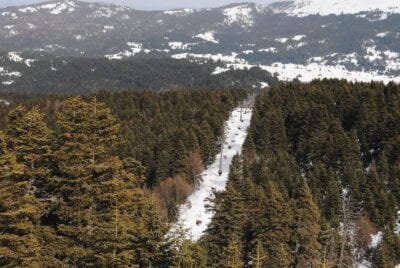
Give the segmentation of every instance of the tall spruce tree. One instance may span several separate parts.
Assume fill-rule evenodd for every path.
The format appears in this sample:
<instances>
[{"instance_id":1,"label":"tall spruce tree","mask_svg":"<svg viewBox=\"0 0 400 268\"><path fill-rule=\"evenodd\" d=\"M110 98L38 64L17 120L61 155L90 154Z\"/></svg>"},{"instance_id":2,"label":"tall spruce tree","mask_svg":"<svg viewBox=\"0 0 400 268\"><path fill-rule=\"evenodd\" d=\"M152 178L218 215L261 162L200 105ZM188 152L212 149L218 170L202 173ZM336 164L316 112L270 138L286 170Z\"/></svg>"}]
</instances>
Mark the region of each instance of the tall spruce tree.
<instances>
[{"instance_id":1,"label":"tall spruce tree","mask_svg":"<svg viewBox=\"0 0 400 268\"><path fill-rule=\"evenodd\" d=\"M293 250L293 265L296 267L318 267L320 264L320 244L318 241L318 236L320 231L320 227L319 223L320 219L320 213L318 207L313 200L312 195L306 182L303 180L303 184L299 190L298 195L296 198L296 209L294 213L295 217L294 224L294 229L292 234Z\"/></svg>"},{"instance_id":2,"label":"tall spruce tree","mask_svg":"<svg viewBox=\"0 0 400 268\"><path fill-rule=\"evenodd\" d=\"M77 265L114 266L149 265L158 251L157 246L162 242L164 231L162 224L155 224L160 221L154 216L155 206L147 206L149 201L141 190L135 187L140 184L133 174L123 168L124 164L112 152L117 139L119 128L109 109L95 99L87 102L79 98L73 98L66 101L62 110L57 116L57 122L62 132L60 137L61 145L57 153L59 166L63 177L60 181L60 193L63 200L56 212L62 221L58 226L58 232L73 242L73 246L69 246L66 250L68 257L68 264Z\"/></svg>"},{"instance_id":3,"label":"tall spruce tree","mask_svg":"<svg viewBox=\"0 0 400 268\"><path fill-rule=\"evenodd\" d=\"M292 216L286 201L273 182L269 181L265 188L265 201L260 205L261 209L260 214L257 216L254 228L255 237L261 242L265 250L265 254L264 267L289 267L291 262L291 251L289 246L290 234L290 226L292 222Z\"/></svg>"},{"instance_id":4,"label":"tall spruce tree","mask_svg":"<svg viewBox=\"0 0 400 268\"><path fill-rule=\"evenodd\" d=\"M0 131L0 266L5 267L41 267L40 260L40 245L36 230L37 225L42 214L42 209L38 201L30 190L30 181L23 176L23 165L18 164L15 155L7 149L5 135Z\"/></svg>"}]
</instances>

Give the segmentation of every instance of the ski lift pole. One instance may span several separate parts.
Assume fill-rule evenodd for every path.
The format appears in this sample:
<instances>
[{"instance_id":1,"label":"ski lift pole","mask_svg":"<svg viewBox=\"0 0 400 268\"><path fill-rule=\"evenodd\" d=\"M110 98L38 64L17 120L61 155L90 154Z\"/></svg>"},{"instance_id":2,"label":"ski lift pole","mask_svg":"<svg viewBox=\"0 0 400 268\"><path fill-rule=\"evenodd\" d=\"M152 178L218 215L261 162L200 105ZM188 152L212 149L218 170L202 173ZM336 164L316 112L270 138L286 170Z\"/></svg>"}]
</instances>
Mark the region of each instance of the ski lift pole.
<instances>
[{"instance_id":1,"label":"ski lift pole","mask_svg":"<svg viewBox=\"0 0 400 268\"><path fill-rule=\"evenodd\" d=\"M221 141L221 150L220 155L219 168L218 172L219 176L221 176L223 172L222 168L223 154L223 144Z\"/></svg>"}]
</instances>

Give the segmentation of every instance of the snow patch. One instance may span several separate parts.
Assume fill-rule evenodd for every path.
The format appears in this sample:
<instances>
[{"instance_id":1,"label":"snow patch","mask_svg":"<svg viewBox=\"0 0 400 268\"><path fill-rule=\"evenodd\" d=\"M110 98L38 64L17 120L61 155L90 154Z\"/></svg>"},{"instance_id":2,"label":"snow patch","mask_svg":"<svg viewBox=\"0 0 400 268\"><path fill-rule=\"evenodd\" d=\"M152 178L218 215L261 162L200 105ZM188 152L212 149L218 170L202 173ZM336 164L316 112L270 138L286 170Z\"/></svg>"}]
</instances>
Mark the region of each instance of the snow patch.
<instances>
[{"instance_id":1,"label":"snow patch","mask_svg":"<svg viewBox=\"0 0 400 268\"><path fill-rule=\"evenodd\" d=\"M216 75L226 72L230 70L229 68L225 68L218 66L212 73L212 75Z\"/></svg>"},{"instance_id":2,"label":"snow patch","mask_svg":"<svg viewBox=\"0 0 400 268\"><path fill-rule=\"evenodd\" d=\"M296 41L300 41L302 39L306 37L306 35L297 35L293 37L292 36L292 40Z\"/></svg>"},{"instance_id":3,"label":"snow patch","mask_svg":"<svg viewBox=\"0 0 400 268\"><path fill-rule=\"evenodd\" d=\"M252 54L255 52L252 50L244 50L246 51L242 51L242 53L247 55L248 54Z\"/></svg>"},{"instance_id":4,"label":"snow patch","mask_svg":"<svg viewBox=\"0 0 400 268\"><path fill-rule=\"evenodd\" d=\"M184 53L172 55L172 58L179 59L195 58L202 59L209 59L215 61L219 61L232 63L236 63L243 64L247 62L243 59L236 57L239 55L238 54L234 52L230 55L224 55L220 53L218 54L202 54Z\"/></svg>"},{"instance_id":5,"label":"snow patch","mask_svg":"<svg viewBox=\"0 0 400 268\"><path fill-rule=\"evenodd\" d=\"M24 7L26 8L21 8L17 10L21 12L24 13L34 13L38 11L37 8L33 7Z\"/></svg>"},{"instance_id":6,"label":"snow patch","mask_svg":"<svg viewBox=\"0 0 400 268\"><path fill-rule=\"evenodd\" d=\"M149 49L145 49L143 48L143 44L134 42L128 42L127 44L130 48L130 50L125 50L121 52L114 54L106 55L104 56L110 60L120 60L124 58L131 57L139 53L145 53L147 54L151 52Z\"/></svg>"},{"instance_id":7,"label":"snow patch","mask_svg":"<svg viewBox=\"0 0 400 268\"><path fill-rule=\"evenodd\" d=\"M383 32L376 34L376 36L381 38L385 37L389 34L391 33L389 32Z\"/></svg>"},{"instance_id":8,"label":"snow patch","mask_svg":"<svg viewBox=\"0 0 400 268\"><path fill-rule=\"evenodd\" d=\"M215 37L215 32L211 31L207 31L209 32L202 33L195 36L193 37L195 38L199 38L204 40L205 41L215 43L219 43L219 42Z\"/></svg>"},{"instance_id":9,"label":"snow patch","mask_svg":"<svg viewBox=\"0 0 400 268\"><path fill-rule=\"evenodd\" d=\"M100 7L94 12L90 15L89 16L89 17L96 18L102 18L100 17L110 18L117 14L118 13L114 11L107 7Z\"/></svg>"},{"instance_id":10,"label":"snow patch","mask_svg":"<svg viewBox=\"0 0 400 268\"><path fill-rule=\"evenodd\" d=\"M259 49L258 52L267 52L276 53L278 52L276 48L275 47L271 47L269 48Z\"/></svg>"},{"instance_id":11,"label":"snow patch","mask_svg":"<svg viewBox=\"0 0 400 268\"><path fill-rule=\"evenodd\" d=\"M65 11L67 11L67 13L71 13L71 12L75 11L76 5L75 1L69 0L66 0L58 2L54 3L51 3L40 6L41 9L48 9L50 14L54 15L58 15L64 12Z\"/></svg>"},{"instance_id":12,"label":"snow patch","mask_svg":"<svg viewBox=\"0 0 400 268\"><path fill-rule=\"evenodd\" d=\"M318 14L323 16L332 14L336 15L347 14L356 14L363 12L381 11L385 15L393 13L400 13L400 4L398 0L383 0L379 1L373 0L329 0L331 1L323 0L295 0L293 1L284 1L279 7L269 5L270 9L275 13L284 13L290 16L294 16L303 17ZM381 16L380 20L386 18Z\"/></svg>"},{"instance_id":13,"label":"snow patch","mask_svg":"<svg viewBox=\"0 0 400 268\"><path fill-rule=\"evenodd\" d=\"M2 103L7 106L11 105L10 104L10 102L4 99L0 99L0 103ZM4 82L3 83L4 85Z\"/></svg>"},{"instance_id":14,"label":"snow patch","mask_svg":"<svg viewBox=\"0 0 400 268\"><path fill-rule=\"evenodd\" d=\"M189 15L195 12L193 11L195 10L187 8L185 9L181 9L165 11L163 13L168 15L185 16Z\"/></svg>"},{"instance_id":15,"label":"snow patch","mask_svg":"<svg viewBox=\"0 0 400 268\"><path fill-rule=\"evenodd\" d=\"M14 52L9 52L8 54L8 58L10 61L17 62L22 62L23 60L23 58L18 54L20 53Z\"/></svg>"},{"instance_id":16,"label":"snow patch","mask_svg":"<svg viewBox=\"0 0 400 268\"><path fill-rule=\"evenodd\" d=\"M381 242L383 238L383 234L381 231L376 234L371 234L371 240L369 246L370 248L374 249L378 247Z\"/></svg>"},{"instance_id":17,"label":"snow patch","mask_svg":"<svg viewBox=\"0 0 400 268\"><path fill-rule=\"evenodd\" d=\"M236 24L240 24L244 27L249 26L254 26L254 24L253 9L246 4L242 5L236 6L222 10L225 17L224 22L229 25Z\"/></svg>"},{"instance_id":18,"label":"snow patch","mask_svg":"<svg viewBox=\"0 0 400 268\"><path fill-rule=\"evenodd\" d=\"M286 43L289 39L290 38L281 37L283 38L276 38L275 41L282 43Z\"/></svg>"}]
</instances>

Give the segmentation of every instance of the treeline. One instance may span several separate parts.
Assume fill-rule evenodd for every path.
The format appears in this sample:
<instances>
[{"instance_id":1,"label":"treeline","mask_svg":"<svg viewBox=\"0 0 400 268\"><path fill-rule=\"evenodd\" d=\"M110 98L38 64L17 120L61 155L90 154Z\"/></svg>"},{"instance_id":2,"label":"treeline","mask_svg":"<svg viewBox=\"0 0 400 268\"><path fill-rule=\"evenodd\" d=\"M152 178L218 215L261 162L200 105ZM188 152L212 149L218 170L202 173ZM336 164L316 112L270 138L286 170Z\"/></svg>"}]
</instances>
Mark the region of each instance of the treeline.
<instances>
[{"instance_id":1,"label":"treeline","mask_svg":"<svg viewBox=\"0 0 400 268\"><path fill-rule=\"evenodd\" d=\"M201 244L208 250L208 266L215 267L350 267L363 260L370 260L374 267L393 267L400 262L400 239L397 228L397 213L400 201L400 86L393 84L384 85L379 83L352 83L336 80L323 80L307 84L291 83L275 87L257 97L249 134L244 145L243 156L234 159L226 192L217 193L213 201L216 214ZM379 231L383 233L383 239L376 247L371 243L371 234L376 235Z\"/></svg>"},{"instance_id":2,"label":"treeline","mask_svg":"<svg viewBox=\"0 0 400 268\"><path fill-rule=\"evenodd\" d=\"M178 60L167 58L138 58L122 60L116 60L84 58L58 58L49 56L37 60L29 67L24 64L6 61L2 62L2 66L7 70L17 71L21 73L21 77L16 77L11 85L0 84L0 92L16 92L50 94L84 94L93 93L103 90L113 91L130 90L148 90L159 91L175 89L194 89L233 88L246 88L259 87L261 82L273 84L278 82L277 78L259 68L253 68L249 70L232 70L219 74L213 75L215 68L223 63L216 63L212 61L196 63L185 60ZM11 79L4 77L0 82L5 82Z\"/></svg>"},{"instance_id":3,"label":"treeline","mask_svg":"<svg viewBox=\"0 0 400 268\"><path fill-rule=\"evenodd\" d=\"M223 130L223 123L229 116L229 111L247 94L243 91L231 90L209 91L178 91L162 93L137 92L101 93L95 96L81 97L36 97L25 101L23 105L13 105L7 108L6 127L0 131L0 267L83 267L171 267L180 262L179 250L188 247L194 252L204 252L198 246L180 237L172 240L166 237L167 227L166 221L174 218L177 204L185 199L188 189L195 184L199 173L213 159L216 148L216 141ZM105 102L113 109L108 108Z\"/></svg>"}]
</instances>

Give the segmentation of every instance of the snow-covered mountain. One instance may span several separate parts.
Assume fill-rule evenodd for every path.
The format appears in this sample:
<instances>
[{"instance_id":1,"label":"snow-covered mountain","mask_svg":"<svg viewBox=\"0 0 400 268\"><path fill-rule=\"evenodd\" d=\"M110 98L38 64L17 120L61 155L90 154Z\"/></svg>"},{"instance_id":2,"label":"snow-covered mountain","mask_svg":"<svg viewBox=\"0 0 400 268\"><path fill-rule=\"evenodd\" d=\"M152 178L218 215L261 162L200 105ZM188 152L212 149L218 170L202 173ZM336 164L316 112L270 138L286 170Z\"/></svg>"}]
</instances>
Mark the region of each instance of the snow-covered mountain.
<instances>
[{"instance_id":1,"label":"snow-covered mountain","mask_svg":"<svg viewBox=\"0 0 400 268\"><path fill-rule=\"evenodd\" d=\"M388 81L393 80L400 82L400 4L398 0L306 0L284 1L265 6L252 3L234 4L218 8L206 9L184 9L165 11L141 11L109 4L89 3L72 0L61 0L20 7L11 7L0 10L0 49L5 50L1 55L20 55L26 53L27 57L7 59L14 61L23 60L26 66L35 64L35 54L42 55L48 54L67 57L104 57L114 61L132 57L170 57L178 59L187 58L195 61L214 60L224 62L227 66L214 71L218 74L232 68L240 69L257 66L272 73L277 73L282 80L297 79L307 81L315 78L334 77L365 81L376 80ZM10 69L0 65L0 76L7 77L13 75L11 80L16 80L19 76Z\"/></svg>"},{"instance_id":2,"label":"snow-covered mountain","mask_svg":"<svg viewBox=\"0 0 400 268\"><path fill-rule=\"evenodd\" d=\"M387 14L400 13L400 1L396 0L320 0L289 0L275 3L269 6L276 13L283 13L294 16L305 16L318 14L324 16L332 14L338 15L345 14L355 14L367 12L380 12Z\"/></svg>"}]
</instances>

